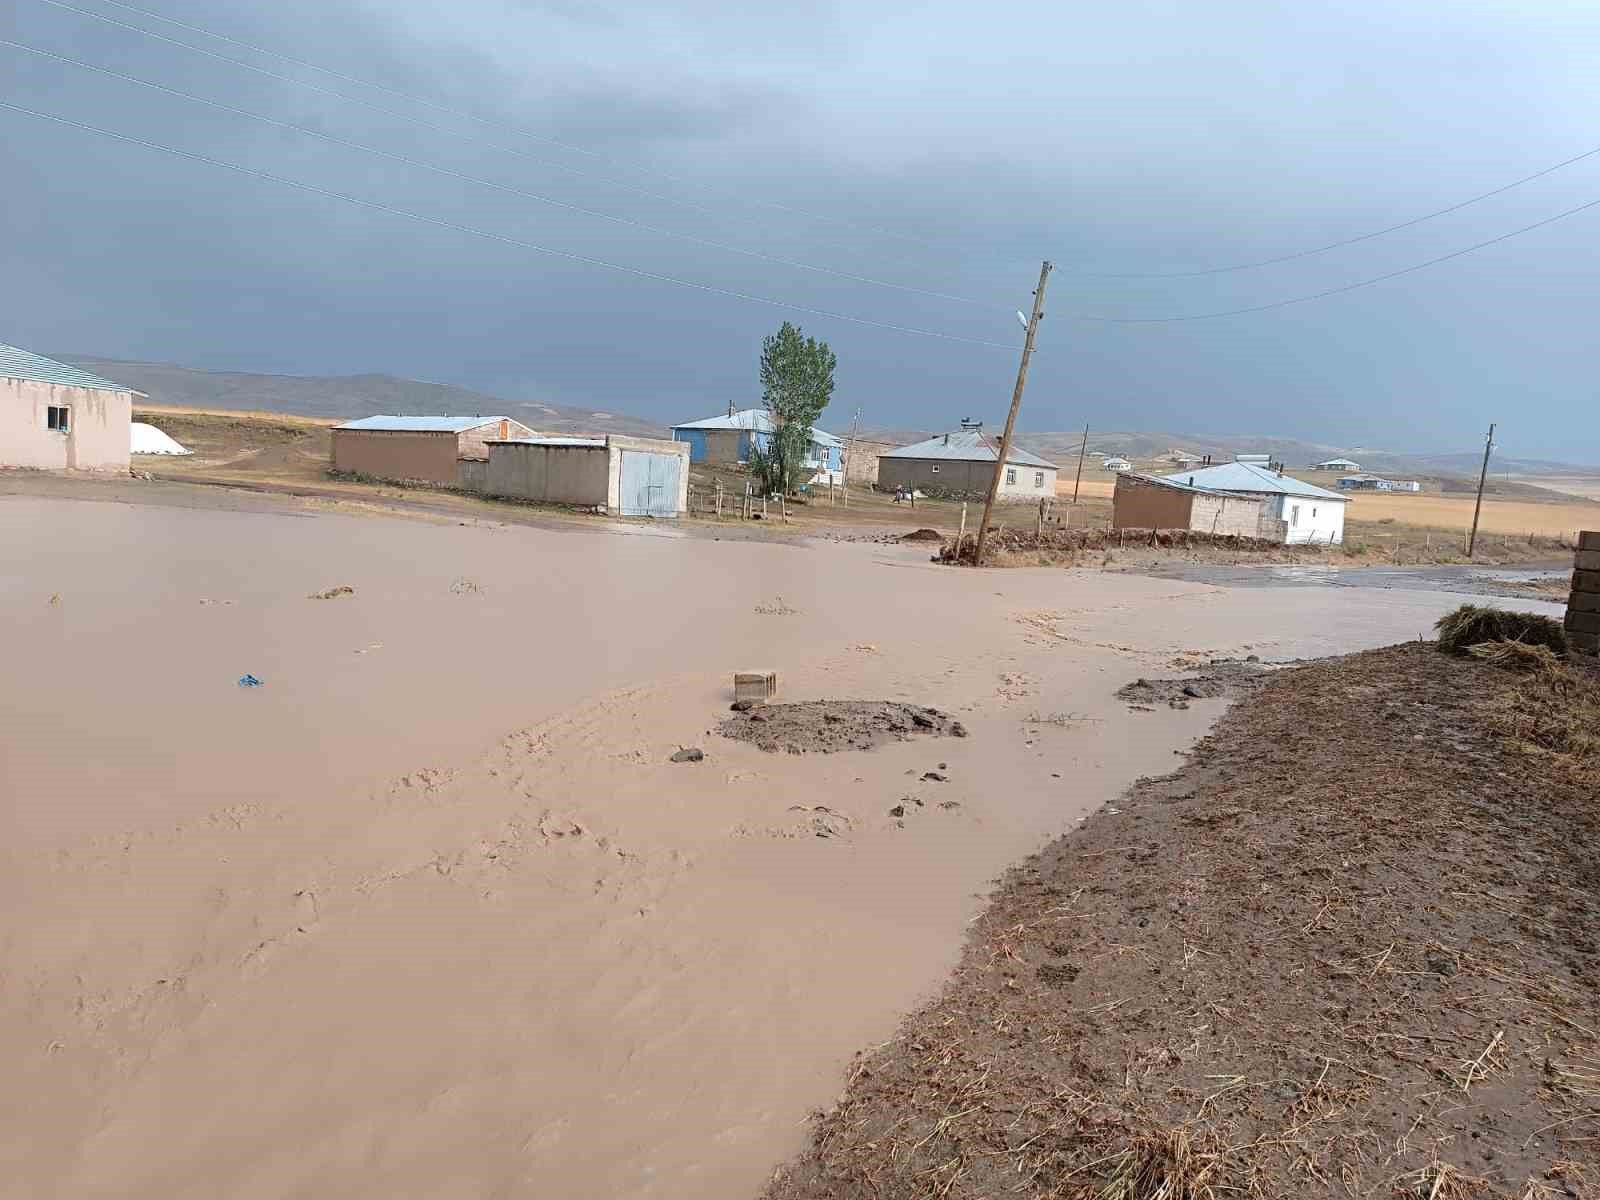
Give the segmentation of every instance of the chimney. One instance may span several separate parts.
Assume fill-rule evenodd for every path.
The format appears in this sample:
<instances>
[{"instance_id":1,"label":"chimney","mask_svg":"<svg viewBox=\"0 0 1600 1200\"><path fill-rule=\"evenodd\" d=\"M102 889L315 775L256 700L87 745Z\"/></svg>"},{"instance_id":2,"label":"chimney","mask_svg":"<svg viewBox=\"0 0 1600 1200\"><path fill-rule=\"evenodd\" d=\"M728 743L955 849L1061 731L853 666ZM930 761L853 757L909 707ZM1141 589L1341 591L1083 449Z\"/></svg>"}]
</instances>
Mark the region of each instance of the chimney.
<instances>
[{"instance_id":1,"label":"chimney","mask_svg":"<svg viewBox=\"0 0 1600 1200\"><path fill-rule=\"evenodd\" d=\"M727 410L727 417L732 418L735 414L735 407L732 401L730 401Z\"/></svg>"},{"instance_id":2,"label":"chimney","mask_svg":"<svg viewBox=\"0 0 1600 1200\"><path fill-rule=\"evenodd\" d=\"M950 435L951 434L947 433L943 436L943 441L945 445L949 445Z\"/></svg>"}]
</instances>

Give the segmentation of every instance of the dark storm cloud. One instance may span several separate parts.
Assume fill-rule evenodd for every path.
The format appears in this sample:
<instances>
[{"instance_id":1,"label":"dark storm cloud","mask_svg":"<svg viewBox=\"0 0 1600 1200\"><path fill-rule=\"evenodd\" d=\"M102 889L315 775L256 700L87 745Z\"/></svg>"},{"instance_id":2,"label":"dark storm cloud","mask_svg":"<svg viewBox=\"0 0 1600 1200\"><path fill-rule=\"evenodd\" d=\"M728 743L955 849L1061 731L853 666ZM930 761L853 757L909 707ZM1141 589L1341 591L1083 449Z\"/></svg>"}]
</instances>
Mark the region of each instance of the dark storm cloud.
<instances>
[{"instance_id":1,"label":"dark storm cloud","mask_svg":"<svg viewBox=\"0 0 1600 1200\"><path fill-rule=\"evenodd\" d=\"M354 104L32 0L12 0L4 36L509 187L705 239L980 301L967 305L794 269L594 219L0 48L0 99L516 239L794 304L1009 345L1041 256L1058 262L1025 424L1279 433L1349 445L1467 449L1487 420L1501 419L1508 451L1600 460L1592 377L1596 215L1580 216L1428 271L1314 304L1196 324L1121 326L1074 320L1075 315L1175 315L1249 306L1345 284L1458 249L1600 195L1600 157L1402 234L1259 270L1184 279L1114 279L1104 273L1194 270L1292 252L1418 216L1600 143L1592 124L1600 14L1582 6L1451 5L1267 6L1244 2L1026 6L991 12L967 4L766 6L693 0L635 5L485 0L423 5L324 0L247 7L141 0L142 7L437 103L421 106L93 0L72 3L366 102ZM286 372L393 372L675 420L752 398L758 337L791 312L620 274L317 196L3 111L5 339L45 349ZM1015 354L798 315L840 352L839 425L858 404L873 424L937 428L968 412L996 415L1009 393Z\"/></svg>"}]
</instances>

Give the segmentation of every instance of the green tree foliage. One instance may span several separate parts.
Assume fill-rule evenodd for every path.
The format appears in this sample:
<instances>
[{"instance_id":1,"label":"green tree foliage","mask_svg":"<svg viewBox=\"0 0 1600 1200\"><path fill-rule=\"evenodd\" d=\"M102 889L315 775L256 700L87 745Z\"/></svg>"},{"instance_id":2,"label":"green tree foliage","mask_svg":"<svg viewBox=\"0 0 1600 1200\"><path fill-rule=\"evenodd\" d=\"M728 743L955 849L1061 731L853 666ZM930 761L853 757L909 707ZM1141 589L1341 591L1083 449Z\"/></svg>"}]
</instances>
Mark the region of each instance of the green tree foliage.
<instances>
[{"instance_id":1,"label":"green tree foliage","mask_svg":"<svg viewBox=\"0 0 1600 1200\"><path fill-rule=\"evenodd\" d=\"M826 342L803 336L801 329L785 321L778 332L763 339L759 371L764 403L772 419L774 431L765 451L753 448L749 465L767 492L793 492L800 483L814 425L826 407L833 392L836 357Z\"/></svg>"}]
</instances>

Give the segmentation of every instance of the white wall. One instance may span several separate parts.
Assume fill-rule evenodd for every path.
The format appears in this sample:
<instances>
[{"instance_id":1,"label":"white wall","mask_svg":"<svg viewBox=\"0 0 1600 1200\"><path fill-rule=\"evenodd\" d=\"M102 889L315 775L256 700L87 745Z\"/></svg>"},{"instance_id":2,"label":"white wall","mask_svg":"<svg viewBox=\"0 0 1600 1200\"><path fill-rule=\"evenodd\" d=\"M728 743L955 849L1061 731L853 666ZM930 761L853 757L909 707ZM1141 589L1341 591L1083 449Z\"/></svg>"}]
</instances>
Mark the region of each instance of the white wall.
<instances>
[{"instance_id":1,"label":"white wall","mask_svg":"<svg viewBox=\"0 0 1600 1200\"><path fill-rule=\"evenodd\" d=\"M57 470L66 469L127 471L130 464L132 391L58 385L40 381L0 378L0 466L24 467ZM47 414L50 406L69 408L69 430L64 433L48 429Z\"/></svg>"},{"instance_id":2,"label":"white wall","mask_svg":"<svg viewBox=\"0 0 1600 1200\"><path fill-rule=\"evenodd\" d=\"M1291 544L1313 542L1324 544L1342 544L1345 518L1348 502L1317 497L1283 495L1279 498L1278 515L1287 525L1287 542Z\"/></svg>"}]
</instances>

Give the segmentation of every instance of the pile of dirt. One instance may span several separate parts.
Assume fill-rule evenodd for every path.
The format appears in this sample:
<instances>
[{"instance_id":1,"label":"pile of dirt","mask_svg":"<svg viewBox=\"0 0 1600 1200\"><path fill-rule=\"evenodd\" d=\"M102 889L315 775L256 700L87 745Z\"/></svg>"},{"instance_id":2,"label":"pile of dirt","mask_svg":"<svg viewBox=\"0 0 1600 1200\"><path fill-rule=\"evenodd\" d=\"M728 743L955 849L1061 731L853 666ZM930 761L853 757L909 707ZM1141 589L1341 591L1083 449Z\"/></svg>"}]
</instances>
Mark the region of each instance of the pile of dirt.
<instances>
[{"instance_id":1,"label":"pile of dirt","mask_svg":"<svg viewBox=\"0 0 1600 1200\"><path fill-rule=\"evenodd\" d=\"M1264 682L1265 675L1275 669L1262 663L1256 655L1245 659L1217 659L1182 678L1154 679L1140 678L1118 689L1117 696L1133 707L1146 708L1159 705L1185 708L1190 700L1223 697L1235 697L1256 689Z\"/></svg>"},{"instance_id":2,"label":"pile of dirt","mask_svg":"<svg viewBox=\"0 0 1600 1200\"><path fill-rule=\"evenodd\" d=\"M902 542L943 542L943 535L931 528L924 527L900 536L898 540Z\"/></svg>"},{"instance_id":3,"label":"pile of dirt","mask_svg":"<svg viewBox=\"0 0 1600 1200\"><path fill-rule=\"evenodd\" d=\"M738 713L723 721L717 730L722 736L753 743L766 752L821 753L870 749L890 742L907 740L920 735L966 737L966 726L936 709L889 701L829 701L761 705Z\"/></svg>"},{"instance_id":4,"label":"pile of dirt","mask_svg":"<svg viewBox=\"0 0 1600 1200\"><path fill-rule=\"evenodd\" d=\"M1270 673L1257 696L1233 708L1178 774L1147 782L1009 874L978 923L944 995L905 1023L898 1038L858 1060L840 1105L817 1119L813 1148L775 1178L768 1200L1030 1197L1418 1197L1600 1197L1600 779L1596 758L1527 740L1524 709L1548 730L1552 708L1600 712L1600 682L1570 670L1554 682L1412 644Z\"/></svg>"}]
</instances>

